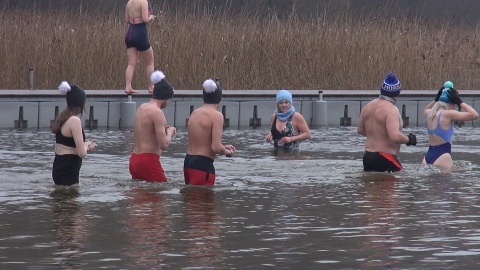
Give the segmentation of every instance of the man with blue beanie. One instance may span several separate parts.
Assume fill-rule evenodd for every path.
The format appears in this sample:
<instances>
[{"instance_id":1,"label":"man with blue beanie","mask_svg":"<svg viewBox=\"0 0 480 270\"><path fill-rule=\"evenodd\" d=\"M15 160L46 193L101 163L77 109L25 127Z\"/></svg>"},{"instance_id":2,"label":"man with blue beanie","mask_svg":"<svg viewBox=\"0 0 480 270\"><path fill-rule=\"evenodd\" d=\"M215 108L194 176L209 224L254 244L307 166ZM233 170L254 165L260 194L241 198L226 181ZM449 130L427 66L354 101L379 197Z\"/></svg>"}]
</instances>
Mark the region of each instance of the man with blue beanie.
<instances>
[{"instance_id":1,"label":"man with blue beanie","mask_svg":"<svg viewBox=\"0 0 480 270\"><path fill-rule=\"evenodd\" d=\"M398 108L395 106L396 100L401 91L401 84L397 77L394 73L389 73L384 80L381 88L379 97L371 101L362 109L358 123L357 129L357 133L361 135L366 136L365 151L363 158L364 171L389 172L395 172L404 169L396 157L400 149L401 144L411 145L415 146L417 142L415 134L411 133L407 136L402 133L403 122Z\"/></svg>"},{"instance_id":2,"label":"man with blue beanie","mask_svg":"<svg viewBox=\"0 0 480 270\"><path fill-rule=\"evenodd\" d=\"M462 101L457 90L454 89L452 81L446 81L444 85L438 92L434 100L427 105L424 111L424 115L426 119L426 125L429 138L429 148L422 162L422 165L432 165L440 169L442 173L447 173L453 169L453 162L451 154L451 143L454 132L454 121L469 121L477 119L479 115L473 108ZM465 111L456 111L456 106L457 106Z\"/></svg>"}]
</instances>

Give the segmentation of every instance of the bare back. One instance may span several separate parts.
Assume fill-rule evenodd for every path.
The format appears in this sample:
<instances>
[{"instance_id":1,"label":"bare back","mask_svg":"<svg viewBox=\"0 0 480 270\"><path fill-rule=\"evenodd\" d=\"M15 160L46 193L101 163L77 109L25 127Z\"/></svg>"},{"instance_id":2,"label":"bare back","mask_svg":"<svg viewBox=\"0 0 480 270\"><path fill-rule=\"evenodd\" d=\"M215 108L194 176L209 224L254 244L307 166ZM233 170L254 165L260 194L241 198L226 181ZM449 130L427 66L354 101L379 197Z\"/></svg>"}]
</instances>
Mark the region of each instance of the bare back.
<instances>
[{"instance_id":1,"label":"bare back","mask_svg":"<svg viewBox=\"0 0 480 270\"><path fill-rule=\"evenodd\" d=\"M126 22L133 24L142 23L148 21L144 18L148 17L148 4L147 0L129 0L126 5L125 12L125 18Z\"/></svg>"},{"instance_id":2,"label":"bare back","mask_svg":"<svg viewBox=\"0 0 480 270\"><path fill-rule=\"evenodd\" d=\"M152 102L142 104L137 110L135 115L134 134L135 147L133 152L137 154L148 153L153 153L161 155L162 151L162 142L167 140L166 132L165 130L167 126L165 116L162 110L157 105L155 101L150 101Z\"/></svg>"},{"instance_id":3,"label":"bare back","mask_svg":"<svg viewBox=\"0 0 480 270\"><path fill-rule=\"evenodd\" d=\"M426 110L427 124L427 125L430 130L434 130L437 126L439 123L441 129L446 131L450 128L453 123L453 121L447 117L444 116L449 114L441 115L441 111L445 113L448 110L441 109L437 111L433 119L429 116L429 114L431 110ZM444 139L443 139L437 135L432 133L433 134L429 134L429 144L433 146L435 146L440 145L445 143ZM439 122L439 117L441 117Z\"/></svg>"},{"instance_id":4,"label":"bare back","mask_svg":"<svg viewBox=\"0 0 480 270\"><path fill-rule=\"evenodd\" d=\"M214 159L216 158L215 145L222 145L221 140L223 129L223 115L212 107L203 106L193 111L188 120L188 146L187 153L191 155L201 155Z\"/></svg>"},{"instance_id":5,"label":"bare back","mask_svg":"<svg viewBox=\"0 0 480 270\"><path fill-rule=\"evenodd\" d=\"M398 108L387 100L375 99L367 104L362 111L359 122L359 129L362 127L367 138L365 145L365 150L371 152L382 152L395 155L399 152L401 144L396 142L392 139L400 134L403 126L403 123Z\"/></svg>"}]
</instances>

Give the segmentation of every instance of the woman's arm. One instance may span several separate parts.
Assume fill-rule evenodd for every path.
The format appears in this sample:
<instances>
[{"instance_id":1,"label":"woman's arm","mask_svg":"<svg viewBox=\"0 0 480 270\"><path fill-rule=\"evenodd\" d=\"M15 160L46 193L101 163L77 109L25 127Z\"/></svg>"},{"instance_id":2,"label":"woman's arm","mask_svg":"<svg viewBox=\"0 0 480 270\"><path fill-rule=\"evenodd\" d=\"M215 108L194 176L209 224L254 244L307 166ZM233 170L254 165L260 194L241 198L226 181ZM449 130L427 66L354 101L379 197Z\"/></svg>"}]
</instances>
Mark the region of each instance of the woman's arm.
<instances>
[{"instance_id":1,"label":"woman's arm","mask_svg":"<svg viewBox=\"0 0 480 270\"><path fill-rule=\"evenodd\" d=\"M81 120L78 116L73 116L68 119L66 123L68 128L70 128L72 135L76 145L77 155L82 158L84 158L87 154L88 149L89 151L89 143L91 142L84 142L83 137L82 129Z\"/></svg>"},{"instance_id":2,"label":"woman's arm","mask_svg":"<svg viewBox=\"0 0 480 270\"><path fill-rule=\"evenodd\" d=\"M469 121L476 120L479 116L479 115L476 110L467 104L465 103L461 103L459 107L465 111L463 112L455 110L448 110L443 113L444 115L447 114L446 116L453 121Z\"/></svg>"},{"instance_id":3,"label":"woman's arm","mask_svg":"<svg viewBox=\"0 0 480 270\"><path fill-rule=\"evenodd\" d=\"M434 101L432 101L425 107L424 112L424 116L426 117L431 109L432 109L436 102Z\"/></svg>"},{"instance_id":4,"label":"woman's arm","mask_svg":"<svg viewBox=\"0 0 480 270\"><path fill-rule=\"evenodd\" d=\"M273 124L273 121L275 117L275 112L271 117L270 126L270 130L266 136L265 139L267 142L271 142L273 138L272 137L271 129Z\"/></svg>"},{"instance_id":5,"label":"woman's arm","mask_svg":"<svg viewBox=\"0 0 480 270\"><path fill-rule=\"evenodd\" d=\"M125 8L124 18L126 23L128 23L126 24L130 23L130 19L128 13L128 7L127 9L128 3Z\"/></svg>"},{"instance_id":6,"label":"woman's arm","mask_svg":"<svg viewBox=\"0 0 480 270\"><path fill-rule=\"evenodd\" d=\"M295 123L296 127L296 128L300 133L299 135L291 137L292 139L292 141L303 141L311 138L311 133L307 123L306 122L304 118L301 114L296 112L294 115L293 119Z\"/></svg>"},{"instance_id":7,"label":"woman's arm","mask_svg":"<svg viewBox=\"0 0 480 270\"><path fill-rule=\"evenodd\" d=\"M147 23L152 21L155 17L155 16L149 14L149 12L148 1L146 0L141 3L141 15L143 22Z\"/></svg>"}]
</instances>

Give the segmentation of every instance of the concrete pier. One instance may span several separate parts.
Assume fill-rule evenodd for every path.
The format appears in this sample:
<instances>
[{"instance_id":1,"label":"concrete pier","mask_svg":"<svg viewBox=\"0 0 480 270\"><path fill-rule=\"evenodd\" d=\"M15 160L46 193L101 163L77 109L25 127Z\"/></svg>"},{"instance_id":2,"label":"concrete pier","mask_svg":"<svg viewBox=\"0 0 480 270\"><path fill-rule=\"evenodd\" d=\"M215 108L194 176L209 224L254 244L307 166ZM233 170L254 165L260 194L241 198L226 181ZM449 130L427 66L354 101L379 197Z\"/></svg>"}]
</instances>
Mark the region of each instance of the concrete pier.
<instances>
[{"instance_id":1,"label":"concrete pier","mask_svg":"<svg viewBox=\"0 0 480 270\"><path fill-rule=\"evenodd\" d=\"M365 104L379 95L380 90L290 90L293 95L293 104L298 112L302 113L308 124L313 127L320 126L356 126L361 109ZM0 90L0 128L6 129L15 128L48 128L58 115L66 106L65 96L57 90ZM141 90L136 94L128 96L121 90L85 90L87 95L86 110L82 118L85 128L132 128L136 108L143 103L150 101L151 97L147 90ZM270 118L276 107L275 100L277 90L224 90L222 101L218 109L224 116L226 128L270 126ZM423 126L425 122L423 111L426 105L435 97L437 90L402 90L396 104L407 127ZM203 104L202 90L176 90L171 103L164 111L168 124L174 125L178 127L186 126L191 112ZM460 90L461 98L480 112L480 90ZM480 126L480 120L463 123L463 126Z\"/></svg>"}]
</instances>

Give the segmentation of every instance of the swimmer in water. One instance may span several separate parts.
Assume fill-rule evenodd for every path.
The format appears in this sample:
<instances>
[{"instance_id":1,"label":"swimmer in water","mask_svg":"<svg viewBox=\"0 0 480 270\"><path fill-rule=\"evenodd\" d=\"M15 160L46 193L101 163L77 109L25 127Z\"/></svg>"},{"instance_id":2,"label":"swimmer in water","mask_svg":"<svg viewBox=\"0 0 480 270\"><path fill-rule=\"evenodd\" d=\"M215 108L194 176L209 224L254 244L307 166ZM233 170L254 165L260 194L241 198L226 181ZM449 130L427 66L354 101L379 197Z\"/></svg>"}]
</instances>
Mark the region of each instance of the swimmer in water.
<instances>
[{"instance_id":1,"label":"swimmer in water","mask_svg":"<svg viewBox=\"0 0 480 270\"><path fill-rule=\"evenodd\" d=\"M68 186L79 184L79 172L82 165L82 160L87 154L87 153L95 148L96 144L91 141L85 141L85 134L82 127L81 117L85 108L86 96L84 90L77 86L64 81L59 87L59 91L66 95L67 107L59 115L51 127L51 131L55 134L55 156L52 169L52 177L55 185Z\"/></svg>"},{"instance_id":2,"label":"swimmer in water","mask_svg":"<svg viewBox=\"0 0 480 270\"><path fill-rule=\"evenodd\" d=\"M276 98L277 108L271 118L271 125L270 132L266 135L265 140L274 143L274 148L278 149L279 148L289 150L298 150L300 142L311 138L311 132L304 118L300 113L294 110L292 94L288 91L282 90L277 93Z\"/></svg>"},{"instance_id":3,"label":"swimmer in water","mask_svg":"<svg viewBox=\"0 0 480 270\"><path fill-rule=\"evenodd\" d=\"M148 82L148 91L152 94L154 85L150 81L150 77L154 70L154 57L153 50L149 42L147 34L147 23L152 22L155 18L155 16L150 14L147 0L129 0L126 5L125 12L125 22L129 24L128 30L125 36L125 40L128 63L125 76L126 76L125 94L138 93L132 87L132 81L138 59L140 55L146 66L146 74Z\"/></svg>"},{"instance_id":4,"label":"swimmer in water","mask_svg":"<svg viewBox=\"0 0 480 270\"><path fill-rule=\"evenodd\" d=\"M361 112L357 127L357 133L366 137L365 150L363 157L363 161L364 171L371 172L394 172L403 170L403 167L396 157L400 149L401 144L411 145L415 146L417 142L415 134L411 133L407 135L402 134L403 122L399 110L395 105L397 99L401 91L401 84L397 77L394 73L390 73L384 80L380 90L380 96L366 104Z\"/></svg>"},{"instance_id":5,"label":"swimmer in water","mask_svg":"<svg viewBox=\"0 0 480 270\"><path fill-rule=\"evenodd\" d=\"M192 112L188 121L188 147L183 169L184 173L185 184L204 186L213 186L216 179L215 169L213 164L217 154L224 155L231 158L237 151L233 145L226 145L222 144L222 138L224 119L223 114L217 110L222 97L222 90L218 80L207 79L203 84L203 96L204 104Z\"/></svg>"},{"instance_id":6,"label":"swimmer in water","mask_svg":"<svg viewBox=\"0 0 480 270\"><path fill-rule=\"evenodd\" d=\"M169 105L174 95L174 90L171 84L167 81L164 73L160 71L156 71L152 73L151 80L154 85L153 93L150 102L141 104L136 111L134 123L134 139L135 145L129 163L129 169L132 179L143 180L151 182L166 182L167 180L163 169L160 162L160 157L163 150L166 150L176 132L176 128L167 124L163 109Z\"/></svg>"},{"instance_id":7,"label":"swimmer in water","mask_svg":"<svg viewBox=\"0 0 480 270\"><path fill-rule=\"evenodd\" d=\"M426 126L429 138L429 148L422 162L422 165L432 165L440 169L442 173L447 173L451 171L454 165L451 154L451 143L454 132L454 121L469 121L476 120L479 116L475 109L462 101L457 90L453 86L453 82L447 81L444 85L438 92L434 100L427 105L424 111L424 116L426 119ZM456 111L456 106L457 106L465 111Z\"/></svg>"}]
</instances>

